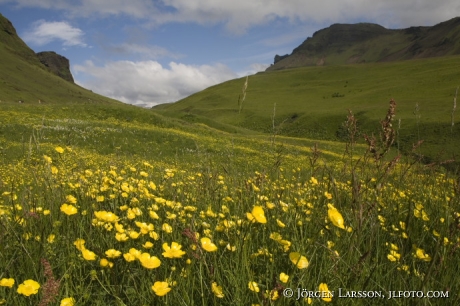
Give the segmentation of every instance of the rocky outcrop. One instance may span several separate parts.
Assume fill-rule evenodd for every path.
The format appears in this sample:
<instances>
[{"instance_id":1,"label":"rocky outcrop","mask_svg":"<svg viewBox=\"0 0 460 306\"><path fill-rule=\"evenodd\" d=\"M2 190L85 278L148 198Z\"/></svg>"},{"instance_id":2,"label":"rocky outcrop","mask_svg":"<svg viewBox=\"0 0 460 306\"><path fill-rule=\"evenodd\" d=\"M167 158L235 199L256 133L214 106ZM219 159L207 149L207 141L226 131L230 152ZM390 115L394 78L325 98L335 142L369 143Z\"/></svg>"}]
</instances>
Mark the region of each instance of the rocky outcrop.
<instances>
[{"instance_id":1,"label":"rocky outcrop","mask_svg":"<svg viewBox=\"0 0 460 306\"><path fill-rule=\"evenodd\" d=\"M37 56L41 63L47 67L51 72L69 82L74 83L74 80L70 70L69 60L65 57L58 54L52 51L37 52Z\"/></svg>"}]
</instances>

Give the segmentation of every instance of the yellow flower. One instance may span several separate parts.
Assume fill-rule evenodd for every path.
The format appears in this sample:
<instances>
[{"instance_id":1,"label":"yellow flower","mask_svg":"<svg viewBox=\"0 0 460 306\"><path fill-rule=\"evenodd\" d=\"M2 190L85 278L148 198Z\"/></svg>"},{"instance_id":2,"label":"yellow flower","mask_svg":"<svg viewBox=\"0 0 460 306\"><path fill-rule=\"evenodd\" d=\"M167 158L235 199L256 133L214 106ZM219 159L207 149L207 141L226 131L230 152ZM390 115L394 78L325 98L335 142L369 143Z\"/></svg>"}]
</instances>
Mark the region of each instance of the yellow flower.
<instances>
[{"instance_id":1,"label":"yellow flower","mask_svg":"<svg viewBox=\"0 0 460 306\"><path fill-rule=\"evenodd\" d=\"M284 273L280 273L280 277L279 277L281 282L286 283L288 282L289 278L289 276L288 275Z\"/></svg>"},{"instance_id":2,"label":"yellow flower","mask_svg":"<svg viewBox=\"0 0 460 306\"><path fill-rule=\"evenodd\" d=\"M120 242L123 242L128 240L130 238L124 233L116 233L115 235L115 239Z\"/></svg>"},{"instance_id":3,"label":"yellow flower","mask_svg":"<svg viewBox=\"0 0 460 306\"><path fill-rule=\"evenodd\" d=\"M277 221L277 225L282 228L284 228L286 226L283 222L278 219L275 221Z\"/></svg>"},{"instance_id":4,"label":"yellow flower","mask_svg":"<svg viewBox=\"0 0 460 306\"><path fill-rule=\"evenodd\" d=\"M431 259L430 255L426 254L424 250L420 248L416 248L415 254L417 258L418 258L424 261L431 261Z\"/></svg>"},{"instance_id":5,"label":"yellow flower","mask_svg":"<svg viewBox=\"0 0 460 306\"><path fill-rule=\"evenodd\" d=\"M62 147L58 146L56 148L55 146L55 151L61 154L65 151L64 150Z\"/></svg>"},{"instance_id":6,"label":"yellow flower","mask_svg":"<svg viewBox=\"0 0 460 306\"><path fill-rule=\"evenodd\" d=\"M111 212L103 211L95 211L94 214L98 220L105 222L113 223L118 221L119 220L118 216Z\"/></svg>"},{"instance_id":7,"label":"yellow flower","mask_svg":"<svg viewBox=\"0 0 460 306\"><path fill-rule=\"evenodd\" d=\"M321 298L326 302L331 302L332 300L332 293L330 292L326 283L321 283L319 286L319 290L321 293Z\"/></svg>"},{"instance_id":8,"label":"yellow flower","mask_svg":"<svg viewBox=\"0 0 460 306\"><path fill-rule=\"evenodd\" d=\"M114 263L109 261L105 258L102 258L100 261L100 265L101 267L105 267L109 266L107 267L112 268L114 264L112 264Z\"/></svg>"},{"instance_id":9,"label":"yellow flower","mask_svg":"<svg viewBox=\"0 0 460 306\"><path fill-rule=\"evenodd\" d=\"M49 164L53 163L52 162L52 159L48 156L47 155L43 155L44 160Z\"/></svg>"},{"instance_id":10,"label":"yellow flower","mask_svg":"<svg viewBox=\"0 0 460 306\"><path fill-rule=\"evenodd\" d=\"M128 262L131 262L136 260L136 257L132 254L128 253L124 253L126 254L123 254L124 259Z\"/></svg>"},{"instance_id":11,"label":"yellow flower","mask_svg":"<svg viewBox=\"0 0 460 306\"><path fill-rule=\"evenodd\" d=\"M76 301L75 300L74 298L70 297L69 298L65 298L61 300L60 305L61 306L74 306Z\"/></svg>"},{"instance_id":12,"label":"yellow flower","mask_svg":"<svg viewBox=\"0 0 460 306\"><path fill-rule=\"evenodd\" d=\"M68 215L73 215L77 213L78 211L76 207L72 205L66 204L62 204L60 208L60 210L64 213Z\"/></svg>"},{"instance_id":13,"label":"yellow flower","mask_svg":"<svg viewBox=\"0 0 460 306\"><path fill-rule=\"evenodd\" d=\"M96 259L96 254L93 252L89 250L84 247L83 247L81 251L82 253L82 255L85 260L92 261Z\"/></svg>"},{"instance_id":14,"label":"yellow flower","mask_svg":"<svg viewBox=\"0 0 460 306\"><path fill-rule=\"evenodd\" d=\"M264 214L264 210L263 210L262 206L254 206L252 211L251 213L247 213L247 218L251 221L256 221L263 224L267 222L266 218Z\"/></svg>"},{"instance_id":15,"label":"yellow flower","mask_svg":"<svg viewBox=\"0 0 460 306\"><path fill-rule=\"evenodd\" d=\"M52 243L55 241L55 236L54 234L50 234L47 239L47 242L51 244Z\"/></svg>"},{"instance_id":16,"label":"yellow flower","mask_svg":"<svg viewBox=\"0 0 460 306\"><path fill-rule=\"evenodd\" d=\"M113 249L110 249L105 252L105 253L108 258L117 258L121 256L121 252L117 250Z\"/></svg>"},{"instance_id":17,"label":"yellow flower","mask_svg":"<svg viewBox=\"0 0 460 306\"><path fill-rule=\"evenodd\" d=\"M142 245L144 248L149 249L153 247L153 243L149 241L148 241Z\"/></svg>"},{"instance_id":18,"label":"yellow flower","mask_svg":"<svg viewBox=\"0 0 460 306\"><path fill-rule=\"evenodd\" d=\"M17 290L17 293L27 296L29 296L33 294L37 294L40 287L40 284L37 282L33 280L29 279L20 284Z\"/></svg>"},{"instance_id":19,"label":"yellow flower","mask_svg":"<svg viewBox=\"0 0 460 306\"><path fill-rule=\"evenodd\" d=\"M201 241L201 245L203 249L209 252L213 252L217 250L217 246L213 243L212 243L211 239L207 237L202 237L200 241Z\"/></svg>"},{"instance_id":20,"label":"yellow flower","mask_svg":"<svg viewBox=\"0 0 460 306\"><path fill-rule=\"evenodd\" d=\"M291 261L297 268L302 269L307 268L309 265L308 259L304 256L297 252L291 252L289 255L289 257Z\"/></svg>"},{"instance_id":21,"label":"yellow flower","mask_svg":"<svg viewBox=\"0 0 460 306\"><path fill-rule=\"evenodd\" d=\"M212 291L215 295L215 296L219 298L223 298L224 296L222 289L222 287L217 285L217 283L215 282L213 282L211 287Z\"/></svg>"},{"instance_id":22,"label":"yellow flower","mask_svg":"<svg viewBox=\"0 0 460 306\"><path fill-rule=\"evenodd\" d=\"M157 296L163 296L167 294L171 289L168 284L169 283L165 282L156 281L152 287L151 287L154 292Z\"/></svg>"},{"instance_id":23,"label":"yellow flower","mask_svg":"<svg viewBox=\"0 0 460 306\"><path fill-rule=\"evenodd\" d=\"M0 281L0 287L7 287L12 288L15 282L13 278L8 278L10 279L4 278L3 277Z\"/></svg>"},{"instance_id":24,"label":"yellow flower","mask_svg":"<svg viewBox=\"0 0 460 306\"><path fill-rule=\"evenodd\" d=\"M176 242L172 242L171 245L171 247L169 247L167 243L164 243L162 246L165 252L162 253L163 256L167 258L180 258L186 253L180 249L183 247Z\"/></svg>"},{"instance_id":25,"label":"yellow flower","mask_svg":"<svg viewBox=\"0 0 460 306\"><path fill-rule=\"evenodd\" d=\"M255 292L259 292L260 290L257 283L252 281L251 280L248 284L248 288L252 291Z\"/></svg>"},{"instance_id":26,"label":"yellow flower","mask_svg":"<svg viewBox=\"0 0 460 306\"><path fill-rule=\"evenodd\" d=\"M135 231L130 231L129 233L129 237L132 239L137 239L139 236L141 234Z\"/></svg>"},{"instance_id":27,"label":"yellow flower","mask_svg":"<svg viewBox=\"0 0 460 306\"><path fill-rule=\"evenodd\" d=\"M66 201L70 203L71 204L75 204L77 203L77 199L73 196L71 195L67 195L66 197Z\"/></svg>"},{"instance_id":28,"label":"yellow flower","mask_svg":"<svg viewBox=\"0 0 460 306\"><path fill-rule=\"evenodd\" d=\"M146 253L142 253L138 258L138 259L141 263L142 266L147 269L152 269L156 268L160 266L161 262L156 256L151 257L150 254Z\"/></svg>"},{"instance_id":29,"label":"yellow flower","mask_svg":"<svg viewBox=\"0 0 460 306\"><path fill-rule=\"evenodd\" d=\"M345 229L344 222L344 220L342 216L338 210L331 204L328 204L328 216L330 221L337 227L342 228L340 229Z\"/></svg>"},{"instance_id":30,"label":"yellow flower","mask_svg":"<svg viewBox=\"0 0 460 306\"><path fill-rule=\"evenodd\" d=\"M325 193L324 191L324 195L327 199L331 200L329 199L332 199L332 194L331 194L326 191Z\"/></svg>"},{"instance_id":31,"label":"yellow flower","mask_svg":"<svg viewBox=\"0 0 460 306\"><path fill-rule=\"evenodd\" d=\"M162 230L166 232L167 233L171 233L173 229L172 226L168 225L170 224L164 223L162 226Z\"/></svg>"},{"instance_id":32,"label":"yellow flower","mask_svg":"<svg viewBox=\"0 0 460 306\"><path fill-rule=\"evenodd\" d=\"M401 255L394 250L390 250L390 254L387 255L387 257L389 260L395 262L393 261L398 261L400 259Z\"/></svg>"},{"instance_id":33,"label":"yellow flower","mask_svg":"<svg viewBox=\"0 0 460 306\"><path fill-rule=\"evenodd\" d=\"M78 239L73 243L80 252L84 247L85 241L85 240L80 238Z\"/></svg>"}]
</instances>

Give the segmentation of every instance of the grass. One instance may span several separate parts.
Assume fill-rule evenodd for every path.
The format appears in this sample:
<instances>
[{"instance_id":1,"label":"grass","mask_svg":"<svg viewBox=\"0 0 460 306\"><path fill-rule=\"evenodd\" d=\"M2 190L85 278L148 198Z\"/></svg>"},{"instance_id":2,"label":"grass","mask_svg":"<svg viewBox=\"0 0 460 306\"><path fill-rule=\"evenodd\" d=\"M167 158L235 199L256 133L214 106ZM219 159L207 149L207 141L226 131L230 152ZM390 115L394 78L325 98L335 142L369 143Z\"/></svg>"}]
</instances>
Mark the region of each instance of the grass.
<instances>
[{"instance_id":1,"label":"grass","mask_svg":"<svg viewBox=\"0 0 460 306\"><path fill-rule=\"evenodd\" d=\"M77 305L281 305L324 304L329 301L314 294L317 290L333 292L331 304L350 305L410 305L453 305L459 303L457 276L459 272L460 210L458 175L435 165L425 166L415 156L401 156L389 141L379 142L378 134L385 133L396 142L396 125L390 126L397 116L384 120L383 129L376 123L374 147L382 156L373 154L369 147L359 143L352 112L344 126L346 144L330 141L319 141L253 132L227 132L201 124L166 118L153 112L129 106L100 105L88 110L77 104L57 106L5 103L1 113L0 208L0 303L18 305L66 304L72 297ZM409 291L442 294L442 298L397 298L389 300L389 291ZM372 292L381 298L359 299L339 296L339 287L343 296L353 291ZM33 280L41 286L36 293L25 291L16 292L25 280ZM282 295L288 287L294 290L291 298ZM173 243L180 245L174 252Z\"/></svg>"},{"instance_id":2,"label":"grass","mask_svg":"<svg viewBox=\"0 0 460 306\"><path fill-rule=\"evenodd\" d=\"M376 129L390 99L395 98L397 105L396 123L400 118L399 143L400 150L410 152L413 143L423 139L426 143L419 149L431 160L449 159L458 154L456 145L459 141L459 124L455 124L451 132L451 114L454 96L459 83L457 67L460 59L459 55L447 57L386 63L371 63L367 64L301 68L261 73L250 77L242 112L239 112L238 97L246 78L229 81L209 88L173 104L161 105L153 109L158 113L195 122L212 119L217 122L215 127L229 131L228 125L271 134L272 128L272 111L275 103L277 108L275 120L280 135L322 140L345 140L342 125L348 109L354 110L361 133L370 133ZM419 106L418 119L414 115L415 105Z\"/></svg>"}]
</instances>

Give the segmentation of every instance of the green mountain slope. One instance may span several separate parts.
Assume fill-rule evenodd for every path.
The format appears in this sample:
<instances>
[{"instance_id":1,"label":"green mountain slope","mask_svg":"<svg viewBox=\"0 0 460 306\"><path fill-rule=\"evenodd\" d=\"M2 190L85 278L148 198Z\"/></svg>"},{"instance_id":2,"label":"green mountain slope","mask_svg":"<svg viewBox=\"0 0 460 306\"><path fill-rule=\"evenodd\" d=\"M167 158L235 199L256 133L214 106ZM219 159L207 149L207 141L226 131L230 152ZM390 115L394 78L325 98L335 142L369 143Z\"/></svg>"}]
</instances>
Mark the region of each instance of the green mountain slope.
<instances>
[{"instance_id":1,"label":"green mountain slope","mask_svg":"<svg viewBox=\"0 0 460 306\"><path fill-rule=\"evenodd\" d=\"M82 103L122 103L117 101L98 95L75 84L66 81L49 71L40 61L38 57L17 35L16 31L10 21L0 14L0 65L1 69L0 80L0 101L5 102L15 102L22 101L27 104L28 103L63 103L75 102Z\"/></svg>"},{"instance_id":2,"label":"green mountain slope","mask_svg":"<svg viewBox=\"0 0 460 306\"><path fill-rule=\"evenodd\" d=\"M346 118L348 108L354 112L362 133L370 133L378 131L379 121L383 119L390 99L394 98L397 102L396 121L401 120L398 132L400 148L410 150L415 142L424 138L426 151L432 156L444 150L448 155L456 152L455 143L460 143L459 131L460 115L454 114L455 125L451 127L451 115L455 91L460 82L459 72L460 56L434 58L384 63L376 63L335 66L309 67L260 73L249 77L246 98L239 113L238 101L245 79L237 79L217 85L172 104L161 105L153 109L162 114L192 121L213 120L224 126L229 125L261 132L317 139L344 140L343 122ZM418 104L418 112L413 113Z\"/></svg>"},{"instance_id":3,"label":"green mountain slope","mask_svg":"<svg viewBox=\"0 0 460 306\"><path fill-rule=\"evenodd\" d=\"M460 16L431 27L411 27L406 29L390 30L376 24L365 23L351 24L334 24L327 28L317 31L313 36L308 38L289 55L275 56L275 63L267 69L267 71L306 66L377 62L398 61L403 60L460 54Z\"/></svg>"}]
</instances>

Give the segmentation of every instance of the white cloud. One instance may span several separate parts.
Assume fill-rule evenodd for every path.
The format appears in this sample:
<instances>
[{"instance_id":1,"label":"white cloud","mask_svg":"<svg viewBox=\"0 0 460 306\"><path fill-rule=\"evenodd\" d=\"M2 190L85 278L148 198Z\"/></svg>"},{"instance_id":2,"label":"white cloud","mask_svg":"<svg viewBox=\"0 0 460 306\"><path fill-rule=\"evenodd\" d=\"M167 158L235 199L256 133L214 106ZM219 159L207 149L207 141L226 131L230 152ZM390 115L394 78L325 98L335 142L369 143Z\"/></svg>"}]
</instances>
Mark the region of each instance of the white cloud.
<instances>
[{"instance_id":1,"label":"white cloud","mask_svg":"<svg viewBox=\"0 0 460 306\"><path fill-rule=\"evenodd\" d=\"M119 61L107 63L103 66L96 66L92 61L88 61L83 65L75 65L73 68L74 76L79 84L98 93L130 104L151 106L163 103L176 101L198 91L202 90L208 87L237 77L238 76L226 66L222 64L196 66L183 64L174 62L169 62L169 67L164 67L159 63L155 61L141 61L137 62L129 61ZM87 79L84 81L78 81L78 79Z\"/></svg>"},{"instance_id":2,"label":"white cloud","mask_svg":"<svg viewBox=\"0 0 460 306\"><path fill-rule=\"evenodd\" d=\"M0 0L0 2L13 2L22 7L39 7L49 9L63 10L72 16L87 17L93 15L103 16L116 15L124 15L142 19L153 24L159 24L171 22L192 22L202 24L224 24L228 30L234 33L242 33L252 26L262 25L274 20L280 19L309 24L320 24L324 26L338 22L344 23L349 22L370 21L389 27L404 27L420 25L432 25L460 15L460 2L453 0L434 1L430 0L388 0L384 1L366 0L328 0L316 1L294 0L190 0L164 0L160 1L138 0L82 0L78 1L60 0L42 0L38 1L22 0Z\"/></svg>"},{"instance_id":3,"label":"white cloud","mask_svg":"<svg viewBox=\"0 0 460 306\"><path fill-rule=\"evenodd\" d=\"M48 22L44 20L39 20L33 23L29 30L25 32L22 36L24 40L28 43L34 44L40 46L45 45L53 41L57 40L62 42L64 46L87 46L83 40L84 32L78 28L72 27L69 23L64 21L56 22Z\"/></svg>"}]
</instances>

